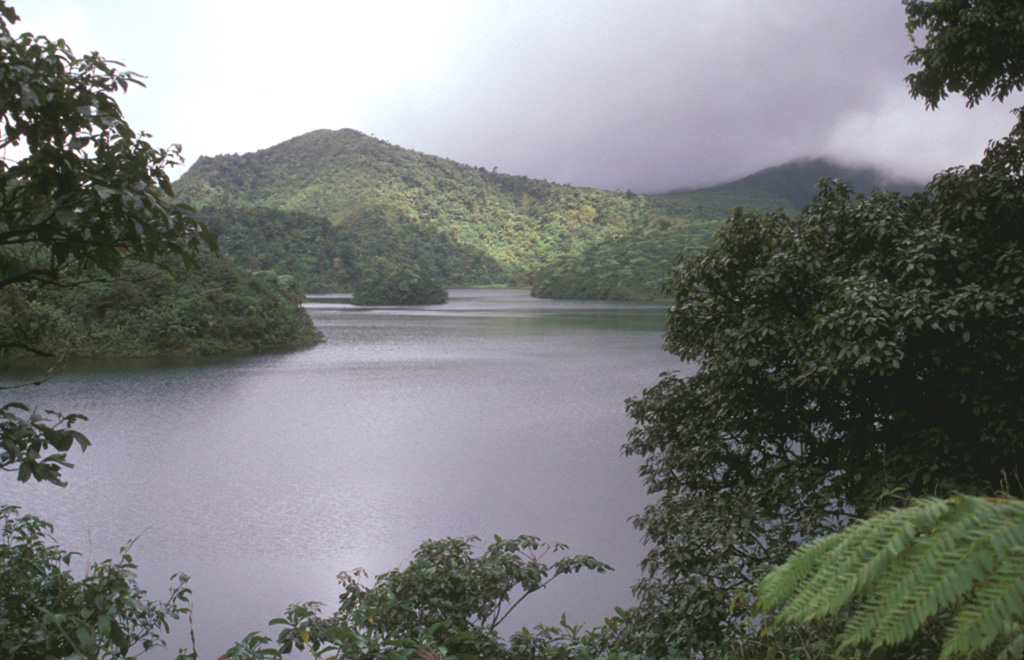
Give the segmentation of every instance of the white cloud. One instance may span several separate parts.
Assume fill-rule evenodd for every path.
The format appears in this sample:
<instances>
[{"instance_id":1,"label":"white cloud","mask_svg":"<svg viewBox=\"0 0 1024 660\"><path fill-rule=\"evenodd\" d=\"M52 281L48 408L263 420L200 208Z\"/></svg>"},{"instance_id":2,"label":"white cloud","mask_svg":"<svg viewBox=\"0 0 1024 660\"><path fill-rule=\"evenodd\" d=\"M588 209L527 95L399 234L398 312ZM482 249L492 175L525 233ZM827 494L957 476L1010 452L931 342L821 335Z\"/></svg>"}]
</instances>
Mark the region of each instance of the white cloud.
<instances>
[{"instance_id":1,"label":"white cloud","mask_svg":"<svg viewBox=\"0 0 1024 660\"><path fill-rule=\"evenodd\" d=\"M354 128L403 146L502 171L573 184L650 191L715 183L802 156L832 155L853 162L889 165L893 170L914 175L978 158L988 139L1004 135L1013 118L1000 108L959 109L953 102L934 114L908 98L902 81L908 48L901 5L894 0L865 0L856 2L712 0L533 0L355 1L293 0L286 4L255 0L243 4L226 0L88 0L14 0L25 19L24 29L67 39L77 51L96 50L148 76L148 90L133 90L122 104L133 126L152 132L155 144L183 143L186 158L258 150L317 128Z\"/></svg>"},{"instance_id":2,"label":"white cloud","mask_svg":"<svg viewBox=\"0 0 1024 660\"><path fill-rule=\"evenodd\" d=\"M1001 138L1008 134L1016 119L1010 110L1024 103L1020 96L1011 97L1004 103L985 102L968 110L960 97L951 96L937 110L927 111L923 101L911 99L904 88L895 88L880 100L879 106L847 113L840 118L823 152L849 164L874 164L894 175L926 181L937 172L951 167L978 163L989 141Z\"/></svg>"}]
</instances>

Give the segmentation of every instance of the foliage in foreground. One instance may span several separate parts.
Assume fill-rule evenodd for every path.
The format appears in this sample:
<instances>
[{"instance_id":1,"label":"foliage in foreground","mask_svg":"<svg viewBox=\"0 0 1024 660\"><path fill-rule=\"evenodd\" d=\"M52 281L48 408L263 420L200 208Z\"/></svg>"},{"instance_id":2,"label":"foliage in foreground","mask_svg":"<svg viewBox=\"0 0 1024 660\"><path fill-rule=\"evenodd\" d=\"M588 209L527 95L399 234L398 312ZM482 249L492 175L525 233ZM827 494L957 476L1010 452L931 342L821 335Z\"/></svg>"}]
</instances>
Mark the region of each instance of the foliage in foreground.
<instances>
[{"instance_id":1,"label":"foliage in foreground","mask_svg":"<svg viewBox=\"0 0 1024 660\"><path fill-rule=\"evenodd\" d=\"M636 423L625 453L645 457L642 473L649 491L660 498L635 520L653 547L644 561L646 576L637 584L639 630L651 632L644 650L654 655L671 644L714 655L734 641L754 638L760 627L750 616L751 595L760 569L782 563L800 540L836 531L854 516L870 515L895 495L993 494L1007 484L1019 490L1024 469L1024 299L1024 121L1008 137L989 145L981 164L939 173L922 193L904 197L882 192L856 197L844 184L827 183L809 207L797 215L736 212L720 233L716 247L683 263L674 278L678 296L670 314L667 348L682 359L700 361L700 371L686 380L671 374L628 405ZM912 94L934 107L950 92L963 92L969 105L1024 88L1024 25L1021 4L983 0L905 0L910 37L921 30L926 40L907 59L923 68L908 77ZM928 655L933 649L926 645L889 652Z\"/></svg>"},{"instance_id":2,"label":"foliage in foreground","mask_svg":"<svg viewBox=\"0 0 1024 660\"><path fill-rule=\"evenodd\" d=\"M527 593L553 573L538 575L534 557L497 552L498 568L511 568L514 579L465 603L446 590L451 569L489 586L489 570L478 574L459 548L413 575L400 571L369 588L352 581L335 617L320 618L312 607L296 606L273 624L285 626L277 642L252 634L231 652L236 657L272 657L302 645L318 654L354 657L437 657L479 650L493 657L586 658L605 652L610 637L652 657L671 656L673 644L710 655L757 626L745 617L749 600L741 591L800 538L841 526L849 514L870 512L884 493L990 489L1002 470L1020 476L1022 308L1022 130L989 149L982 165L938 175L924 194L902 199L885 193L857 199L844 186L829 185L803 215L737 213L723 231L721 246L681 266L669 347L683 358L703 359L708 368L687 381L671 376L629 406L639 425L626 451L645 455L644 478L661 499L637 520L655 546L645 563L649 575L636 588L642 604L593 635L548 627L497 641L494 596L519 584ZM128 259L171 253L192 261L205 231L162 195L170 191L160 168L170 154L151 149L125 125L107 93L134 81L96 56L77 60L63 44L30 37L14 40L3 27L4 146L26 140L31 157L2 171L7 230L0 243L0 288L16 283L55 282L66 272L95 266L108 275L119 274ZM149 645L176 605L152 606L135 590L128 558L92 593L88 576L78 583L88 593L61 619L64 595L75 592L60 566L66 554L15 530L5 567L23 559L33 568L7 577L17 586L2 593L16 599L39 594L47 602L24 611L6 645L29 658L77 652L41 646L24 651L18 643L75 644L81 657L125 657L134 644ZM77 439L39 421L5 427L5 464L47 463L45 451L65 452ZM1020 7L983 0L906 1L909 8L976 17ZM1017 35L1011 32L1011 70L984 74L979 95L1022 87ZM530 257L540 253L518 217L504 217L493 235L471 234L471 245L501 246L505 234L522 236ZM582 223L595 239L627 228L633 216L602 222L584 206L564 224ZM60 585L55 593L39 583L23 594L16 580L41 576ZM62 458L26 477L58 481ZM955 90L965 74L955 67L939 88ZM579 248L565 231L556 237L568 254ZM939 70L954 61L937 40ZM538 549L527 536L510 549ZM0 15L12 22L14 13L0 0ZM961 25L923 20L918 27ZM12 240L33 250L6 250ZM528 205L543 201L521 190ZM575 569L601 567L584 559ZM516 254L498 254L507 266Z\"/></svg>"},{"instance_id":3,"label":"foliage in foreground","mask_svg":"<svg viewBox=\"0 0 1024 660\"><path fill-rule=\"evenodd\" d=\"M801 540L838 530L852 514L867 515L883 504L886 494L990 494L1024 474L1024 388L1021 383L1024 360L1024 244L1024 130L991 145L981 164L938 174L923 193L904 197L882 192L856 197L844 184L828 183L809 207L797 216L737 212L719 233L717 246L684 262L673 279L678 294L669 316L668 349L682 359L700 362L699 372L686 379L671 374L628 405L636 425L624 450L646 458L641 472L650 492L660 497L635 520L653 547L643 563L647 574L635 588L646 624L665 643L712 650L725 639L746 637L749 598L733 599L753 588L756 567L781 563Z\"/></svg>"},{"instance_id":4,"label":"foliage in foreground","mask_svg":"<svg viewBox=\"0 0 1024 660\"><path fill-rule=\"evenodd\" d=\"M1014 660L1024 655L1024 503L1020 500L958 496L947 499L921 499L911 506L878 514L839 532L802 546L786 563L766 576L760 584L759 605L763 611L782 606L779 621L809 621L843 613L846 620L839 651L868 647L870 652L899 645L927 631L943 638L940 659L981 655L1002 660Z\"/></svg>"},{"instance_id":5,"label":"foliage in foreground","mask_svg":"<svg viewBox=\"0 0 1024 660\"><path fill-rule=\"evenodd\" d=\"M906 26L912 42L918 32L924 31L926 40L916 45L906 61L921 68L906 77L914 97L924 99L929 108L935 108L952 93L961 94L970 108L986 97L1002 101L1021 88L1024 81L1024 4L997 0L903 0L908 20Z\"/></svg>"},{"instance_id":6,"label":"foliage in foreground","mask_svg":"<svg viewBox=\"0 0 1024 660\"><path fill-rule=\"evenodd\" d=\"M81 415L73 414L65 416L49 410L44 413L33 411L23 404L16 402L9 402L0 407L0 471L17 472L18 480L24 482L32 480L66 486L62 478L62 468L74 466L67 459L67 453L77 443L83 452L91 443L82 433L72 428L75 422L87 419Z\"/></svg>"},{"instance_id":7,"label":"foliage in foreground","mask_svg":"<svg viewBox=\"0 0 1024 660\"><path fill-rule=\"evenodd\" d=\"M91 566L82 578L72 576L71 566L74 554L55 545L49 537L53 527L33 516L20 516L17 507L0 506L0 657L16 660L46 660L58 658L80 658L93 659L134 658L148 650L166 645L160 636L168 631L169 622L189 613L187 576L179 575L172 578L175 583L166 601L151 601L136 582L135 566L126 546L117 560L107 560Z\"/></svg>"},{"instance_id":8,"label":"foliage in foreground","mask_svg":"<svg viewBox=\"0 0 1024 660\"><path fill-rule=\"evenodd\" d=\"M203 249L216 248L215 237L189 214L188 207L170 200L171 186L163 168L180 160L177 150L156 149L128 126L113 95L139 83L138 77L94 53L78 58L63 40L53 41L26 33L15 37L8 28L19 19L4 0L0 0L0 152L0 287L4 297L12 287L57 286L70 274L98 273L103 277L117 277L128 263L169 256L193 265ZM19 470L19 476L60 483L59 472L71 443L83 440L64 427L79 416L54 414L48 418L28 414L24 407L6 400L0 410L0 443L3 468ZM7 159L8 145L18 159Z\"/></svg>"},{"instance_id":9,"label":"foliage in foreground","mask_svg":"<svg viewBox=\"0 0 1024 660\"><path fill-rule=\"evenodd\" d=\"M137 77L95 53L78 58L64 42L26 34L15 37L8 27L19 19L4 0L0 1L0 293L6 297L15 288L53 287L63 284L68 276L117 277L132 263L168 257L193 266L203 250L216 247L216 238L181 205L170 200L171 188L163 167L179 161L177 150L156 149L127 125L113 95L139 82ZM73 555L52 543L49 524L4 505L0 509L0 657L19 660L131 658L160 645L168 623L188 611L185 577L178 577L167 601L150 601L136 583L135 566L125 549L118 559L95 564L79 579L69 570ZM32 479L63 485L61 469L70 466L65 457L73 445L88 446L88 440L71 426L81 415L37 414L15 402L3 401L0 407L0 466L25 481Z\"/></svg>"},{"instance_id":10,"label":"foliage in foreground","mask_svg":"<svg viewBox=\"0 0 1024 660\"><path fill-rule=\"evenodd\" d=\"M545 557L566 551L565 545L545 543L530 535L509 539L497 538L478 554L473 551L477 538L450 538L422 543L407 568L380 574L369 588L358 580L366 574L360 571L338 575L344 591L340 596L338 611L327 617L319 616L320 603L293 605L282 618L273 619L269 624L283 626L275 641L254 632L226 653L228 659L277 658L294 650L308 650L316 658L376 659L465 657L480 658L590 658L600 651L603 638L562 622L562 628L540 626L532 633L524 629L504 641L496 629L524 598L543 589L559 576L590 570L602 573L612 568L587 555L564 556L546 564Z\"/></svg>"},{"instance_id":11,"label":"foliage in foreground","mask_svg":"<svg viewBox=\"0 0 1024 660\"><path fill-rule=\"evenodd\" d=\"M749 598L733 602L736 593L752 588L755 567L781 563L799 540L838 530L851 514L867 515L892 491L912 495L996 492L1005 477L1024 474L1024 388L1020 384L1024 352L1024 251L1020 242L1024 202L1024 134L1017 132L991 147L981 165L940 173L922 194L902 197L884 192L857 198L843 185L830 183L798 217L737 212L718 235L718 246L684 262L673 280L678 294L669 316L668 348L682 359L701 362L698 373L686 379L671 374L628 405L636 423L625 452L646 458L641 472L650 492L660 497L635 520L653 546L643 564L648 574L635 588L653 629L664 632L664 640L705 649L751 632L743 625Z\"/></svg>"},{"instance_id":12,"label":"foliage in foreground","mask_svg":"<svg viewBox=\"0 0 1024 660\"><path fill-rule=\"evenodd\" d=\"M0 288L19 282L57 282L64 273L94 269L114 277L130 262L169 254L190 263L204 247L216 248L216 237L192 217L187 206L170 200L172 189L164 168L180 161L178 149L156 149L128 126L113 95L139 83L138 77L94 53L78 58L65 43L29 34L14 37L7 27L19 19L6 2L0 2L0 148L21 146L19 160L0 159L0 189L2 216L0 227Z\"/></svg>"}]
</instances>

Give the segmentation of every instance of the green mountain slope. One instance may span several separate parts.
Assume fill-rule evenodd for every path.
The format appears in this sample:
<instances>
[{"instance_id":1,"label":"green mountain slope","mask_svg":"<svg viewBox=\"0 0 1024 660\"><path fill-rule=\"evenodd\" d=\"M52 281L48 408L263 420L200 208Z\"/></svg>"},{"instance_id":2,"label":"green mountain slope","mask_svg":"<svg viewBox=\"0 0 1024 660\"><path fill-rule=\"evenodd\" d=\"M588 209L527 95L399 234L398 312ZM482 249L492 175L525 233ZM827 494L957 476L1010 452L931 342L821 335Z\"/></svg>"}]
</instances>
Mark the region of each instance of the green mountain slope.
<instances>
[{"instance_id":1,"label":"green mountain slope","mask_svg":"<svg viewBox=\"0 0 1024 660\"><path fill-rule=\"evenodd\" d=\"M347 287L382 269L414 264L451 285L528 282L532 273L557 257L576 254L593 243L653 223L675 221L665 209L651 209L643 196L568 186L487 171L397 147L353 130L313 132L256 153L200 159L174 184L178 195L201 211L207 221L224 235L222 247L242 264L260 268L282 268L281 259L299 259L315 267L316 276L305 281L313 289ZM273 241L259 241L259 235L274 236L309 246L309 254L273 257Z\"/></svg>"},{"instance_id":2,"label":"green mountain slope","mask_svg":"<svg viewBox=\"0 0 1024 660\"><path fill-rule=\"evenodd\" d=\"M651 300L668 297L663 288L669 271L682 256L708 247L714 239L714 233L722 223L717 220L682 225L656 232L636 232L597 243L580 254L559 259L539 271L535 278L531 292L535 297L572 299L631 300Z\"/></svg>"},{"instance_id":3,"label":"green mountain slope","mask_svg":"<svg viewBox=\"0 0 1024 660\"><path fill-rule=\"evenodd\" d=\"M539 297L609 299L654 299L668 294L662 289L667 273L682 256L707 247L714 239L714 233L735 207L766 212L779 210L792 215L808 203L816 192L818 181L823 178L838 178L850 182L857 191L867 192L882 187L905 193L920 190L922 186L906 181L892 181L879 172L868 168L853 169L822 159L796 161L763 170L733 182L705 189L678 192L648 197L648 204L672 216L689 218L689 222L664 228L663 232L651 232L649 228L599 242L580 254L559 258L534 277L533 294Z\"/></svg>"},{"instance_id":4,"label":"green mountain slope","mask_svg":"<svg viewBox=\"0 0 1024 660\"><path fill-rule=\"evenodd\" d=\"M209 227L221 235L221 248L243 267L294 276L304 291L352 290L361 282L409 268L447 286L537 284L536 295L563 297L657 297L665 273L679 254L708 246L719 223L737 206L764 211L794 212L813 194L818 177L847 177L858 187L882 182L876 172L847 170L826 161L801 161L763 171L727 185L660 195L642 195L576 187L488 171L406 149L350 129L315 131L255 153L200 158L175 184L177 195L197 208Z\"/></svg>"},{"instance_id":5,"label":"green mountain slope","mask_svg":"<svg viewBox=\"0 0 1024 660\"><path fill-rule=\"evenodd\" d=\"M921 191L924 187L921 183L888 176L876 169L865 167L847 167L830 160L820 159L800 159L781 165L764 169L741 179L709 189L708 192L718 192L725 195L732 194L742 197L753 191L775 195L784 199L798 209L807 205L816 192L818 181L823 178L841 179L851 185L856 192L866 194L879 187L903 194Z\"/></svg>"}]
</instances>

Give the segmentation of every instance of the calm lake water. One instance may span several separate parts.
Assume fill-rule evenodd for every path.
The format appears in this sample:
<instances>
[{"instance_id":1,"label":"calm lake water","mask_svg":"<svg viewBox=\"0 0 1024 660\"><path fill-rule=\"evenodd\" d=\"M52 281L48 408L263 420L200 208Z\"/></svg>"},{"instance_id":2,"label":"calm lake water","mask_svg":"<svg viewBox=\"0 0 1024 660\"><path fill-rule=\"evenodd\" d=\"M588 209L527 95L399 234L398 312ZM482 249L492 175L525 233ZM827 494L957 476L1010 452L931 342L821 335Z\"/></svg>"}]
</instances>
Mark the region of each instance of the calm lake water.
<instances>
[{"instance_id":1,"label":"calm lake water","mask_svg":"<svg viewBox=\"0 0 1024 660\"><path fill-rule=\"evenodd\" d=\"M361 567L373 574L403 565L420 542L429 538L533 534L612 563L615 573L566 577L527 599L510 619L512 627L556 622L564 610L570 621L597 625L619 605L628 606L644 548L629 520L647 501L633 461L619 455L630 426L623 402L657 381L660 372L686 367L662 350L664 306L618 303L537 300L520 290L454 290L447 305L415 308L357 308L330 297L314 297L306 306L327 342L307 350L227 359L97 362L73 365L45 386L5 392L5 398L90 416L81 428L95 444L84 454L73 455L68 488L18 484L10 474L0 481L0 499L55 523L58 542L96 561L111 556L132 537L141 581L153 597L165 595L170 574L180 571L192 576L195 633L200 657L214 658L250 631L262 629L290 603L319 600L332 609L338 594L336 573ZM179 626L168 644L187 645L187 626ZM0 376L6 384L29 374L7 371Z\"/></svg>"}]
</instances>

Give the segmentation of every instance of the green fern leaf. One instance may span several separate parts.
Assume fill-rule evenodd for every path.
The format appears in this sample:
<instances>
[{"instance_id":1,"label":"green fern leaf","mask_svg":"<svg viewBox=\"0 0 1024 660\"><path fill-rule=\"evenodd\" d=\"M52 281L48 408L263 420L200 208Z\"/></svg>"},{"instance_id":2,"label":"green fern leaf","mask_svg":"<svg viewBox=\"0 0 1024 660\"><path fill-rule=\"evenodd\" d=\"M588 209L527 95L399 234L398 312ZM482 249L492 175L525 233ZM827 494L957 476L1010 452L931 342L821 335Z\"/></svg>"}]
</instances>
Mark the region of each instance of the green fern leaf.
<instances>
[{"instance_id":1,"label":"green fern leaf","mask_svg":"<svg viewBox=\"0 0 1024 660\"><path fill-rule=\"evenodd\" d=\"M961 654L965 654L974 649L986 649L1003 638L1005 645L1011 644L1013 635L1019 636L1024 634L1024 577L1024 551L1022 554L1007 558L992 575L988 583L976 591L974 601L965 607L948 632L941 660Z\"/></svg>"},{"instance_id":2,"label":"green fern leaf","mask_svg":"<svg viewBox=\"0 0 1024 660\"><path fill-rule=\"evenodd\" d=\"M951 613L940 660L962 657L1019 658L1024 647L1024 502L1017 500L959 496L945 500L918 500L905 509L890 510L799 548L788 561L767 575L760 585L759 606L762 612L782 606L780 621L806 621L835 614L847 607L851 612L839 648L870 645L872 651L907 641L940 612Z\"/></svg>"}]
</instances>

